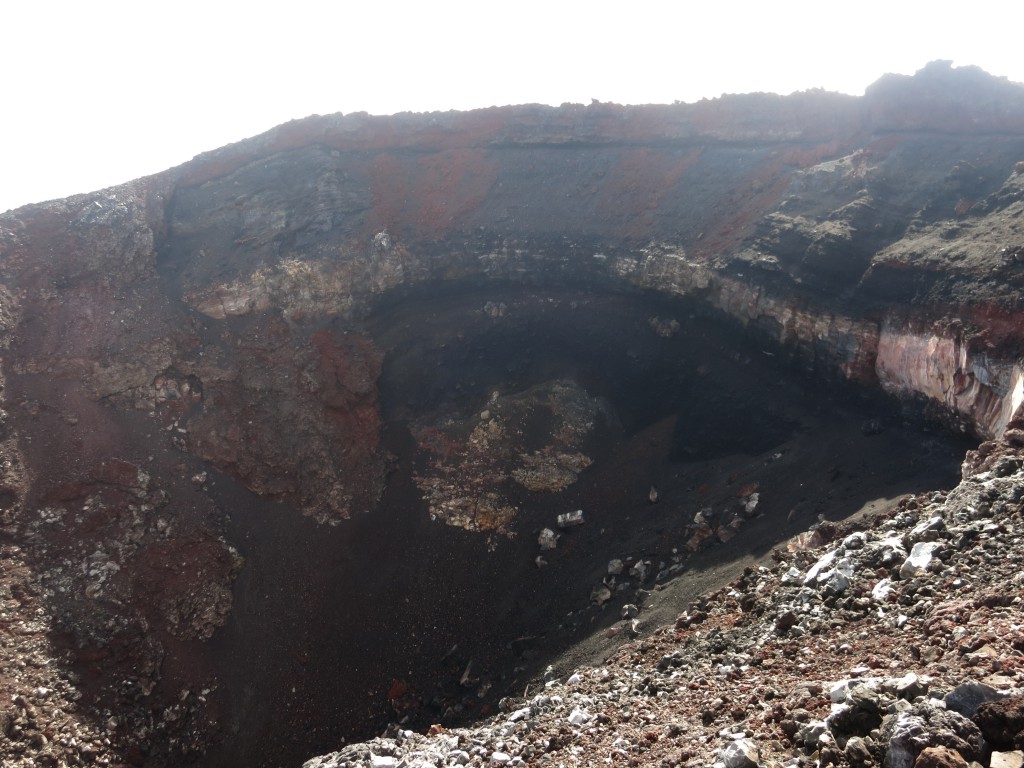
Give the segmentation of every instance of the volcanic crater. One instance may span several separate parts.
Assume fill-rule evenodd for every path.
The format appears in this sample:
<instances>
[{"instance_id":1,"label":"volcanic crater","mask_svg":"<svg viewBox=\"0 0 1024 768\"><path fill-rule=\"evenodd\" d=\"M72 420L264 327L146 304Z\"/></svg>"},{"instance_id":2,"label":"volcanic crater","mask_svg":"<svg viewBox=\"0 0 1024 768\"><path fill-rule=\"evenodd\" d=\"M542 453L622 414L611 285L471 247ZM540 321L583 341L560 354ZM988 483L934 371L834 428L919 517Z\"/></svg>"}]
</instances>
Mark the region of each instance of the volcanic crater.
<instances>
[{"instance_id":1,"label":"volcanic crater","mask_svg":"<svg viewBox=\"0 0 1024 768\"><path fill-rule=\"evenodd\" d=\"M378 386L389 480L375 511L328 528L287 514L280 502L247 503L246 515L232 515L227 532L247 562L235 584L232 616L211 643L215 667L225 681L228 734L207 764L284 764L381 731L390 720L412 728L459 723L497 711L498 700L521 693L550 662L618 621L620 609L659 587L651 606L692 596L715 579L766 556L772 545L826 517L838 520L888 498L953 483L967 444L862 388L843 384L824 389L800 367L765 352L765 345L687 300L535 288L431 285L371 314L367 332L385 354ZM547 484L525 482L516 472L549 463L559 470ZM228 509L237 488L218 478L217 504ZM584 525L560 529L558 516L583 510ZM537 537L545 528L557 533L557 547L543 552ZM568 481L558 456L576 456ZM623 559L624 573L609 578L607 565ZM611 588L606 601L593 593L605 583ZM607 642L595 655L609 654L619 643Z\"/></svg>"},{"instance_id":2,"label":"volcanic crater","mask_svg":"<svg viewBox=\"0 0 1024 768\"><path fill-rule=\"evenodd\" d=\"M542 686L544 670L605 661L709 592L735 580L793 538L890 509L901 498L955 485L966 450L1003 435L1021 410L1024 88L978 71L937 62L911 78L886 76L860 99L825 93L736 96L693 105L520 107L431 115L309 117L128 185L0 214L0 328L3 333L0 520L1 755L13 765L286 766L373 736L393 722L408 730L455 727L490 716Z\"/></svg>"}]
</instances>

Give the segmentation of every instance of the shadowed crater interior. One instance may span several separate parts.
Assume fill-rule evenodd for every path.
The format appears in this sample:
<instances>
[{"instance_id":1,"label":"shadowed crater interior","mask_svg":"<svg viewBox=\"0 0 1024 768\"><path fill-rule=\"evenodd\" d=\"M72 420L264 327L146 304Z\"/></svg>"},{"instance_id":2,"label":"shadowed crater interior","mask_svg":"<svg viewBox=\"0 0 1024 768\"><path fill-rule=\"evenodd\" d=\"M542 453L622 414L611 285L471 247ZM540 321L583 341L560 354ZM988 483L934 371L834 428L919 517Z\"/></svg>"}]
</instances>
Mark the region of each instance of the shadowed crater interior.
<instances>
[{"instance_id":1,"label":"shadowed crater interior","mask_svg":"<svg viewBox=\"0 0 1024 768\"><path fill-rule=\"evenodd\" d=\"M378 509L332 528L283 514L279 503L254 498L227 481L218 485L222 506L247 512L232 515L229 534L247 560L235 587L235 607L227 627L213 639L214 660L226 681L220 702L224 740L200 762L205 766L297 764L308 756L378 733L391 721L413 728L461 722L494 712L503 696L521 696L543 667L571 647L581 660L600 658L625 638L594 634L618 620L620 608L664 588L665 613L701 588L710 565L753 563L780 540L821 519L844 518L871 501L952 480L963 447L848 385L826 388L795 362L770 352L758 339L694 304L641 293L619 294L532 288L446 284L429 286L384 299L367 321L368 334L385 354L379 387L391 473ZM582 525L558 527L559 514L582 510ZM552 549L539 544L545 530L554 535ZM622 572L609 574L611 560L622 560Z\"/></svg>"}]
</instances>

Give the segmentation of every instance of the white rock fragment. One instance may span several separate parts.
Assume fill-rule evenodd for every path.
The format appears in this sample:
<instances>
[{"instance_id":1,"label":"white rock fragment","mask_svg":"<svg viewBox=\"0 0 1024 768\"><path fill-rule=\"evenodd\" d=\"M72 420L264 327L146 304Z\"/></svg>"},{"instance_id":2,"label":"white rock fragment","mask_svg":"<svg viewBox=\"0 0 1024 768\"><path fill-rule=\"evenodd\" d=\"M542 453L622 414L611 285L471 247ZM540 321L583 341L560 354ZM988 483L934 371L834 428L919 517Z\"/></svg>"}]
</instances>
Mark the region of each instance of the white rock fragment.
<instances>
[{"instance_id":1,"label":"white rock fragment","mask_svg":"<svg viewBox=\"0 0 1024 768\"><path fill-rule=\"evenodd\" d=\"M898 698L909 701L912 701L919 696L924 695L928 690L930 678L921 678L913 672L909 672L901 678L895 681L895 688Z\"/></svg>"},{"instance_id":2,"label":"white rock fragment","mask_svg":"<svg viewBox=\"0 0 1024 768\"><path fill-rule=\"evenodd\" d=\"M803 582L806 587L817 583L819 574L830 569L838 554L838 550L832 550L821 557L809 570L804 578Z\"/></svg>"},{"instance_id":3,"label":"white rock fragment","mask_svg":"<svg viewBox=\"0 0 1024 768\"><path fill-rule=\"evenodd\" d=\"M750 739L738 739L725 746L721 751L721 758L726 768L753 768L758 765L760 756L756 743Z\"/></svg>"},{"instance_id":4,"label":"white rock fragment","mask_svg":"<svg viewBox=\"0 0 1024 768\"><path fill-rule=\"evenodd\" d=\"M890 578L883 578L872 587L871 595L874 600L881 602L885 602L892 591L892 583Z\"/></svg>"},{"instance_id":5,"label":"white rock fragment","mask_svg":"<svg viewBox=\"0 0 1024 768\"><path fill-rule=\"evenodd\" d=\"M842 548L849 551L853 551L863 549L867 542L867 535L862 531L857 531L844 538L841 544Z\"/></svg>"},{"instance_id":6,"label":"white rock fragment","mask_svg":"<svg viewBox=\"0 0 1024 768\"><path fill-rule=\"evenodd\" d=\"M1024 751L1017 750L1006 752L993 752L991 757L990 764L990 768L1022 768L1024 765Z\"/></svg>"},{"instance_id":7,"label":"white rock fragment","mask_svg":"<svg viewBox=\"0 0 1024 768\"><path fill-rule=\"evenodd\" d=\"M530 716L530 707L525 707L516 710L509 716L508 723L515 723L524 720Z\"/></svg>"},{"instance_id":8,"label":"white rock fragment","mask_svg":"<svg viewBox=\"0 0 1024 768\"><path fill-rule=\"evenodd\" d=\"M822 556L808 572L803 580L804 586L818 586L837 595L847 589L854 574L854 567L850 558L838 556L845 550L835 549Z\"/></svg>"},{"instance_id":9,"label":"white rock fragment","mask_svg":"<svg viewBox=\"0 0 1024 768\"><path fill-rule=\"evenodd\" d=\"M813 720L800 728L796 737L809 749L817 749L823 736L828 732L828 726L823 720Z\"/></svg>"},{"instance_id":10,"label":"white rock fragment","mask_svg":"<svg viewBox=\"0 0 1024 768\"><path fill-rule=\"evenodd\" d=\"M554 550L557 546L558 535L551 528L543 528L538 536L538 543L542 551Z\"/></svg>"},{"instance_id":11,"label":"white rock fragment","mask_svg":"<svg viewBox=\"0 0 1024 768\"><path fill-rule=\"evenodd\" d=\"M749 515L753 513L758 505L759 501L759 493L755 492L743 498L741 501L745 513Z\"/></svg>"},{"instance_id":12,"label":"white rock fragment","mask_svg":"<svg viewBox=\"0 0 1024 768\"><path fill-rule=\"evenodd\" d=\"M880 540L872 542L868 547L870 551L878 553L878 559L881 565L889 565L901 561L907 557L907 553L901 538L893 533L891 533Z\"/></svg>"},{"instance_id":13,"label":"white rock fragment","mask_svg":"<svg viewBox=\"0 0 1024 768\"><path fill-rule=\"evenodd\" d=\"M846 558L840 558L835 564L834 568L819 575L819 581L823 583L825 590L834 594L838 594L844 591L849 587L854 574L854 570L852 562Z\"/></svg>"},{"instance_id":14,"label":"white rock fragment","mask_svg":"<svg viewBox=\"0 0 1024 768\"><path fill-rule=\"evenodd\" d=\"M830 703L837 704L845 702L848 696L848 691L852 684L850 680L846 679L835 682L831 687L829 693Z\"/></svg>"},{"instance_id":15,"label":"white rock fragment","mask_svg":"<svg viewBox=\"0 0 1024 768\"><path fill-rule=\"evenodd\" d=\"M578 726L582 726L588 724L593 718L589 713L582 709L574 708L566 720L571 724Z\"/></svg>"},{"instance_id":16,"label":"white rock fragment","mask_svg":"<svg viewBox=\"0 0 1024 768\"><path fill-rule=\"evenodd\" d=\"M909 538L911 541L934 540L937 532L944 528L944 520L942 515L936 515L918 523L909 533Z\"/></svg>"},{"instance_id":17,"label":"white rock fragment","mask_svg":"<svg viewBox=\"0 0 1024 768\"><path fill-rule=\"evenodd\" d=\"M559 528L565 529L578 526L584 523L583 510L574 510L576 511L559 514L557 518L557 524Z\"/></svg>"},{"instance_id":18,"label":"white rock fragment","mask_svg":"<svg viewBox=\"0 0 1024 768\"><path fill-rule=\"evenodd\" d=\"M934 552L940 545L936 542L919 542L913 546L910 554L906 559L900 569L899 575L901 579L913 578L926 572L928 567L932 561Z\"/></svg>"},{"instance_id":19,"label":"white rock fragment","mask_svg":"<svg viewBox=\"0 0 1024 768\"><path fill-rule=\"evenodd\" d=\"M783 585L794 584L801 581L803 575L800 570L795 567L791 567L781 576L781 582Z\"/></svg>"}]
</instances>

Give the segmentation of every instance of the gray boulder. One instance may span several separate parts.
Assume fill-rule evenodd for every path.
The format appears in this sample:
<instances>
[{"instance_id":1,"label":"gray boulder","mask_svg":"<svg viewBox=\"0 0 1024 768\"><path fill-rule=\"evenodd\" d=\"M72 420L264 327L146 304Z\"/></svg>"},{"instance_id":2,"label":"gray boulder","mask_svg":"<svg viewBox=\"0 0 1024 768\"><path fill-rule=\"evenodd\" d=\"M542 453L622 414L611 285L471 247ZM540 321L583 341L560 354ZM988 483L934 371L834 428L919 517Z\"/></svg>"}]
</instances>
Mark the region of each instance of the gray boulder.
<instances>
[{"instance_id":1,"label":"gray boulder","mask_svg":"<svg viewBox=\"0 0 1024 768\"><path fill-rule=\"evenodd\" d=\"M957 751L969 762L975 761L986 765L990 750L980 730L971 720L956 712L937 707L929 701L923 701L907 712L888 716L882 723L881 740L886 746L883 768L913 768L918 755L927 747L944 746Z\"/></svg>"}]
</instances>

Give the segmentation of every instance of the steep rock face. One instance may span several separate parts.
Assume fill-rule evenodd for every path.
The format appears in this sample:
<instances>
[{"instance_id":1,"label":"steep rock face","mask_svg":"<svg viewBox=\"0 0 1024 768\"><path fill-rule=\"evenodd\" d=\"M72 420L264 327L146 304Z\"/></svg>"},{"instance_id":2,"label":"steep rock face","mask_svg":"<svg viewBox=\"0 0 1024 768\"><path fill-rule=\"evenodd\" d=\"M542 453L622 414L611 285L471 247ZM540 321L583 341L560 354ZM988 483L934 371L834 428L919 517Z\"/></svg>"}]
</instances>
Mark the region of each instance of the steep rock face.
<instances>
[{"instance_id":1,"label":"steep rock face","mask_svg":"<svg viewBox=\"0 0 1024 768\"><path fill-rule=\"evenodd\" d=\"M305 335L292 333L285 322L270 320L236 337L224 335L224 343L204 347L201 361L187 369L203 387L202 411L176 421L187 429L187 449L260 495L292 496L303 510L323 521L333 521L373 507L380 484L380 461L375 459L379 441L379 423L375 391L381 356L366 338L358 334L337 333L327 328Z\"/></svg>"},{"instance_id":2,"label":"steep rock face","mask_svg":"<svg viewBox=\"0 0 1024 768\"><path fill-rule=\"evenodd\" d=\"M948 407L982 435L998 434L1012 405L1011 374L1019 315L1021 171L1023 121L1020 88L970 69L953 70L939 61L912 78L885 78L861 100L811 93L785 99L763 95L674 107L619 108L612 106L498 109L460 115L309 118L203 157L182 168L167 218L170 235L160 249L161 272L182 290L186 302L215 320L280 307L290 318L326 314L358 319L378 296L397 287L436 280L551 282L696 295L823 365L864 382L880 378L890 391L920 394ZM942 391L911 355L902 355L903 371L895 371L890 354L881 373L877 354L883 334L889 351L923 324L949 315L965 325L928 333L937 344L954 344L964 355L945 358ZM983 331L989 335L977 353L971 340Z\"/></svg>"},{"instance_id":3,"label":"steep rock face","mask_svg":"<svg viewBox=\"0 0 1024 768\"><path fill-rule=\"evenodd\" d=\"M101 661L130 683L128 694L107 680L96 685L95 711L132 706L112 729L128 750L158 731L170 755L203 747L215 705L192 694L216 687L201 644L225 621L240 560L223 530L247 505L240 488L332 525L378 504L393 460L384 446L379 385L383 363L397 344L373 333L373 319L409 295L459 289L479 299L479 318L504 322L498 292L549 289L591 297L626 296L657 302L684 299L705 314L742 329L770 355L788 356L815 372L927 401L981 437L1000 436L1024 402L1021 360L1024 168L1024 88L979 72L937 63L912 78L885 78L860 99L824 93L739 96L690 105L518 107L429 115L311 117L213 152L164 173L100 192L23 208L0 216L0 344L3 350L2 519L12 571L27 567L75 659L95 676ZM681 320L651 317L653 333L670 335ZM54 556L75 575L54 572Z\"/></svg>"}]
</instances>

